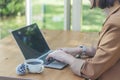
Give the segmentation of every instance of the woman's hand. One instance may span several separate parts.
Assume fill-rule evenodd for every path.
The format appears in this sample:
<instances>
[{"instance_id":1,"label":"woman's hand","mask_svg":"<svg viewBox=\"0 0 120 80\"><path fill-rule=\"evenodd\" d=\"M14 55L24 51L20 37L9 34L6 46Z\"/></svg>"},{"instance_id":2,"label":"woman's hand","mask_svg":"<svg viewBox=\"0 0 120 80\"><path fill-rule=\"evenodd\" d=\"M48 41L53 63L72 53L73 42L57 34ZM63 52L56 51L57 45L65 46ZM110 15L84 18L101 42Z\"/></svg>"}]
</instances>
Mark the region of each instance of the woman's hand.
<instances>
[{"instance_id":1,"label":"woman's hand","mask_svg":"<svg viewBox=\"0 0 120 80\"><path fill-rule=\"evenodd\" d=\"M79 47L76 47L72 48L62 48L58 49L61 50L67 53L68 54L69 54L75 57L77 54L80 55L82 54L83 50L83 49ZM86 49L85 53L86 51L85 55L89 57L93 57L94 56L96 52L96 48L92 46L93 47L86 47Z\"/></svg>"},{"instance_id":2,"label":"woman's hand","mask_svg":"<svg viewBox=\"0 0 120 80\"><path fill-rule=\"evenodd\" d=\"M51 58L55 59L61 62L63 62L70 65L74 62L75 59L72 55L68 54L61 50L57 50L49 54L48 55L46 59L49 60Z\"/></svg>"},{"instance_id":3,"label":"woman's hand","mask_svg":"<svg viewBox=\"0 0 120 80\"><path fill-rule=\"evenodd\" d=\"M75 47L73 48L62 48L58 49L61 50L67 53L68 54L69 54L75 57L76 55L81 53L82 51L83 50L79 47Z\"/></svg>"}]
</instances>

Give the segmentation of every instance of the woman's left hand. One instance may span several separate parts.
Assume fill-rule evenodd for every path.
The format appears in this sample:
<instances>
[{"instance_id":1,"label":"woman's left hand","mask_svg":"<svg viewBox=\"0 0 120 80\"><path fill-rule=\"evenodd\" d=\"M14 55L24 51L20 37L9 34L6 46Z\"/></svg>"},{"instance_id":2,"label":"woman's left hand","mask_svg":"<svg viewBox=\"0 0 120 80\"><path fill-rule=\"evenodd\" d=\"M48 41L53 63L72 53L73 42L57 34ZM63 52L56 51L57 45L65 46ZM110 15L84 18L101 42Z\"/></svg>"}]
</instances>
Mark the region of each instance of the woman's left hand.
<instances>
[{"instance_id":1,"label":"woman's left hand","mask_svg":"<svg viewBox=\"0 0 120 80\"><path fill-rule=\"evenodd\" d=\"M68 54L61 50L57 50L49 54L48 55L46 59L49 60L51 58L55 59L61 62L63 62L70 65L74 62L75 59L72 55Z\"/></svg>"}]
</instances>

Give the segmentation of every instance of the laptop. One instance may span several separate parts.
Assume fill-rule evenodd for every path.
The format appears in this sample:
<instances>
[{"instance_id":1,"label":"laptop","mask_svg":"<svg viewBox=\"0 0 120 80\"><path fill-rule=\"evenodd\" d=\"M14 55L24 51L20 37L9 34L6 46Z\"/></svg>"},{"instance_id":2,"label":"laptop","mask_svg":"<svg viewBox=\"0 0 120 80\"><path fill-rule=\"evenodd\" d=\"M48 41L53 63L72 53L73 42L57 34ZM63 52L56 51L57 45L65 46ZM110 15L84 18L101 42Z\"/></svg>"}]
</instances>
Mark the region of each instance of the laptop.
<instances>
[{"instance_id":1,"label":"laptop","mask_svg":"<svg viewBox=\"0 0 120 80\"><path fill-rule=\"evenodd\" d=\"M67 64L57 61L53 59L52 59L48 61L46 61L46 56L54 50L52 50L50 49L42 33L38 27L39 26L35 23L30 25L29 25L16 30L12 31L12 34L20 49L25 59L33 59L31 58L38 59L42 59L44 62L44 66L49 68L62 69L66 66L67 66Z\"/></svg>"}]
</instances>

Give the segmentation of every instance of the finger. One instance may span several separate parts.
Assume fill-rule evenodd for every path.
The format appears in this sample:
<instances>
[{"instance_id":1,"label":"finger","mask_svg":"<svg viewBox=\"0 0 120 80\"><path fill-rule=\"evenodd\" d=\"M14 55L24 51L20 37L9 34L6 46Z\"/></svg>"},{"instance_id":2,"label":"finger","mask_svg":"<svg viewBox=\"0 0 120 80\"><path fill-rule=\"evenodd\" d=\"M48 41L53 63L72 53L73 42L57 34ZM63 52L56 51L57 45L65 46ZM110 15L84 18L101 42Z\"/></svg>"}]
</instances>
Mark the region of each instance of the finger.
<instances>
[{"instance_id":1,"label":"finger","mask_svg":"<svg viewBox=\"0 0 120 80\"><path fill-rule=\"evenodd\" d=\"M52 58L50 54L48 54L48 56L46 58L47 62L50 58Z\"/></svg>"},{"instance_id":2,"label":"finger","mask_svg":"<svg viewBox=\"0 0 120 80\"><path fill-rule=\"evenodd\" d=\"M49 54L48 55L46 58L46 60L49 60L51 58L55 58L55 54L58 54L56 53L62 50L55 50L55 51Z\"/></svg>"}]
</instances>

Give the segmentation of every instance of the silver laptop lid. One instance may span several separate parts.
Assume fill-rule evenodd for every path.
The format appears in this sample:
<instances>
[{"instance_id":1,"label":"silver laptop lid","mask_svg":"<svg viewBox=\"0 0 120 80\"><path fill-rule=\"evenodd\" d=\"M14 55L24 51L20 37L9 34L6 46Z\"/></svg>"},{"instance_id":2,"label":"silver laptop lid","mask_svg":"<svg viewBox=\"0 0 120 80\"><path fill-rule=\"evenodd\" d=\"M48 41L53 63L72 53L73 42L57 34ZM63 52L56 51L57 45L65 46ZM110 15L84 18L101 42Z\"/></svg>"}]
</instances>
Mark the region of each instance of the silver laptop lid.
<instances>
[{"instance_id":1,"label":"silver laptop lid","mask_svg":"<svg viewBox=\"0 0 120 80\"><path fill-rule=\"evenodd\" d=\"M37 58L49 51L50 49L41 32L38 27L36 23L32 24L27 26L14 31L12 31L12 33L15 39L23 54L25 58L25 59L36 58Z\"/></svg>"}]
</instances>

